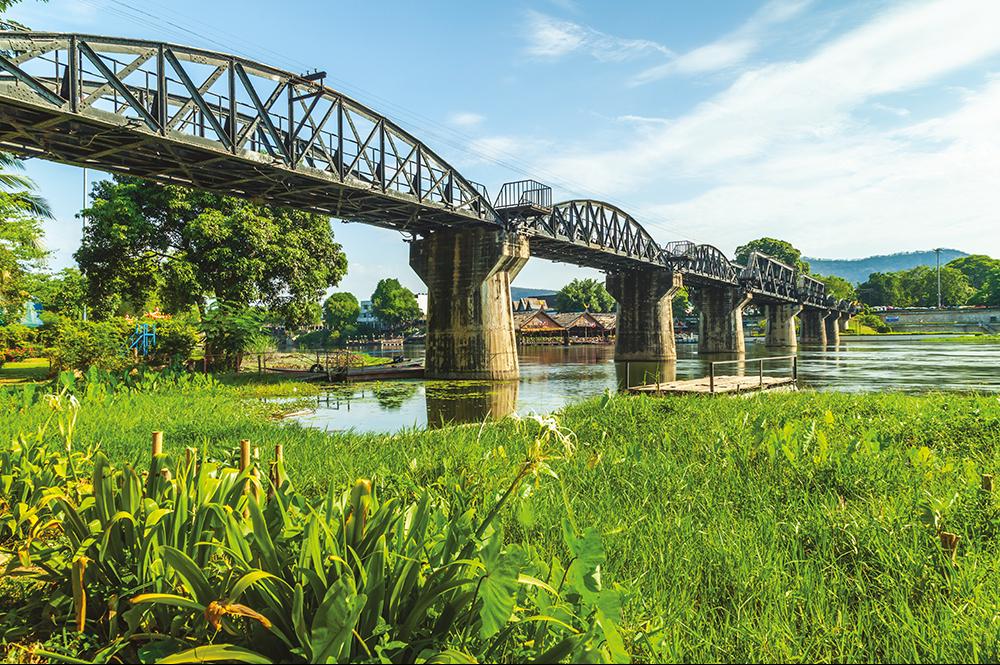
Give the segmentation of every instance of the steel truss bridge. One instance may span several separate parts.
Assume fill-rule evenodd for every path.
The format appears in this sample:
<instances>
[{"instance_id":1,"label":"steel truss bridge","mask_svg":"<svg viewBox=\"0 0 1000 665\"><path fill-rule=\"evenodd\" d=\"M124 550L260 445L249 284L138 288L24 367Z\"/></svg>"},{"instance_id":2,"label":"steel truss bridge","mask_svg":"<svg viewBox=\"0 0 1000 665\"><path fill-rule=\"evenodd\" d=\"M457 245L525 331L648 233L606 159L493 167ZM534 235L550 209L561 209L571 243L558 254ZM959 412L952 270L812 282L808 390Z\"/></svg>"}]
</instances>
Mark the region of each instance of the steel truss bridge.
<instances>
[{"instance_id":1,"label":"steel truss bridge","mask_svg":"<svg viewBox=\"0 0 1000 665\"><path fill-rule=\"evenodd\" d=\"M324 73L295 74L236 56L159 42L86 35L36 32L1 32L0 37L0 149L60 162L225 193L420 235L445 227L488 225L506 232L528 235L532 255L611 271L656 268L681 271L690 286L739 288L753 294L756 302L795 303L850 312L851 304L828 297L824 284L766 255L753 253L745 266L734 263L715 247L683 241L659 245L636 219L618 207L595 200L551 201L551 189L533 180L505 184L492 203L484 186L465 178L423 143L381 114L323 84Z\"/></svg>"}]
</instances>

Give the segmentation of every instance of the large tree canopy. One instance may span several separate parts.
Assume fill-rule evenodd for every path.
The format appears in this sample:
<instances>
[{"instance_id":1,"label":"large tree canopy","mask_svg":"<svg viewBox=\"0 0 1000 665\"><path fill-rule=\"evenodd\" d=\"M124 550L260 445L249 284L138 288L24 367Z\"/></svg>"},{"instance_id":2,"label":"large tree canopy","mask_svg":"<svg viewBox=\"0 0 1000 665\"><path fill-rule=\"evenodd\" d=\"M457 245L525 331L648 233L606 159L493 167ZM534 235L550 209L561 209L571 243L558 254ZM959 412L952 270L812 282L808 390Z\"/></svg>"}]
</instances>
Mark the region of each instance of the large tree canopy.
<instances>
[{"instance_id":1,"label":"large tree canopy","mask_svg":"<svg viewBox=\"0 0 1000 665\"><path fill-rule=\"evenodd\" d=\"M614 309L616 302L606 289L605 285L598 280L591 278L585 279L574 279L563 287L555 296L555 305L558 310L564 312L581 311L585 310L593 312L609 312Z\"/></svg>"},{"instance_id":2,"label":"large tree canopy","mask_svg":"<svg viewBox=\"0 0 1000 665\"><path fill-rule=\"evenodd\" d=\"M857 296L855 287L847 280L835 275L823 276L813 275L826 285L826 292L838 299L847 300L854 300Z\"/></svg>"},{"instance_id":3,"label":"large tree canopy","mask_svg":"<svg viewBox=\"0 0 1000 665\"><path fill-rule=\"evenodd\" d=\"M736 261L741 264L746 265L751 252L755 251L769 256L789 265L804 273L810 273L809 263L801 260L802 252L788 242L768 237L750 241L736 249Z\"/></svg>"},{"instance_id":4,"label":"large tree canopy","mask_svg":"<svg viewBox=\"0 0 1000 665\"><path fill-rule=\"evenodd\" d=\"M421 311L415 295L407 288L401 285L397 279L387 278L379 281L371 299L373 315L392 330L415 321L421 316Z\"/></svg>"},{"instance_id":5,"label":"large tree canopy","mask_svg":"<svg viewBox=\"0 0 1000 665\"><path fill-rule=\"evenodd\" d=\"M278 314L289 328L318 320L318 303L326 289L336 285L346 272L347 261L339 244L335 243L327 217L176 186L166 186L130 177L117 176L94 185L92 207L84 211L87 223L81 247L75 256L88 281L90 300L98 315L115 313L118 309L139 309L153 301L173 313L196 305L203 310L210 297L235 307L259 302Z\"/></svg>"},{"instance_id":6,"label":"large tree canopy","mask_svg":"<svg viewBox=\"0 0 1000 665\"><path fill-rule=\"evenodd\" d=\"M339 339L349 336L356 328L357 320L361 310L358 300L353 294L346 292L332 293L323 305L323 317L326 327Z\"/></svg>"}]
</instances>

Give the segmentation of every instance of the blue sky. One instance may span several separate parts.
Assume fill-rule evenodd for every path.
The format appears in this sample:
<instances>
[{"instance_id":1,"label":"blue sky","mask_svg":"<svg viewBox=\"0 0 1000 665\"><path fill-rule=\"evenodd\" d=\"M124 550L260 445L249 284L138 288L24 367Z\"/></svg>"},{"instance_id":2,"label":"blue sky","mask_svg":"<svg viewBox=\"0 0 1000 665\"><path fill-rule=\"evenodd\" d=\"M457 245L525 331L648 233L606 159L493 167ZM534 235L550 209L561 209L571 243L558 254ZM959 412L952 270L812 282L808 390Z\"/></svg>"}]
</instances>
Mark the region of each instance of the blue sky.
<instances>
[{"instance_id":1,"label":"blue sky","mask_svg":"<svg viewBox=\"0 0 1000 665\"><path fill-rule=\"evenodd\" d=\"M118 35L164 40L236 53L294 71L324 69L328 83L401 123L469 177L496 192L504 181L532 177L554 186L556 200L585 197L608 200L633 213L661 243L682 238L711 243L731 254L740 243L765 235L787 238L810 256L846 258L943 246L1000 255L1000 1L826 2L819 0L693 3L671 2L303 2L95 0L27 1L9 13L34 29ZM347 252L351 268L341 287L365 299L382 276L397 276L415 291L423 291L399 234L362 225L334 223L335 234ZM81 169L31 160L27 170L54 205L58 219L47 226L53 268L70 265L79 237L78 213L83 195ZM599 276L595 272L533 259L514 284L556 289L574 276Z\"/></svg>"}]
</instances>

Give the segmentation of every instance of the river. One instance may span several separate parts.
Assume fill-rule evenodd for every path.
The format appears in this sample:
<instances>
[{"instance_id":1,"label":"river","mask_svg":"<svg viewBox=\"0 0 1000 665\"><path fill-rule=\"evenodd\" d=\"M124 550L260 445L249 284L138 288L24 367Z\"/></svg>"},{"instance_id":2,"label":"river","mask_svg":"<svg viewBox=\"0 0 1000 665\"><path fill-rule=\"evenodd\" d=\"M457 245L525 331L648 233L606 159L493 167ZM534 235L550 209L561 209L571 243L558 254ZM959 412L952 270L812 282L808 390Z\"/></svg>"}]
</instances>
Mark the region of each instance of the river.
<instances>
[{"instance_id":1,"label":"river","mask_svg":"<svg viewBox=\"0 0 1000 665\"><path fill-rule=\"evenodd\" d=\"M697 354L696 344L679 344L676 364L615 364L612 346L528 347L520 349L520 381L500 384L412 380L342 385L329 390L317 400L315 412L295 418L303 424L321 429L393 432L403 428L437 426L449 422L470 422L508 413L548 413L568 403L622 387L628 374L628 384L706 377L710 360ZM799 386L818 390L859 391L1000 391L1000 344L971 344L919 336L887 336L883 337L844 337L837 348L800 347L798 351ZM746 359L776 355L754 339L747 343ZM768 374L779 375L790 371L790 361L769 363ZM720 373L757 373L754 363L742 370L736 365L718 368ZM406 348L407 357L421 357L422 347Z\"/></svg>"}]
</instances>

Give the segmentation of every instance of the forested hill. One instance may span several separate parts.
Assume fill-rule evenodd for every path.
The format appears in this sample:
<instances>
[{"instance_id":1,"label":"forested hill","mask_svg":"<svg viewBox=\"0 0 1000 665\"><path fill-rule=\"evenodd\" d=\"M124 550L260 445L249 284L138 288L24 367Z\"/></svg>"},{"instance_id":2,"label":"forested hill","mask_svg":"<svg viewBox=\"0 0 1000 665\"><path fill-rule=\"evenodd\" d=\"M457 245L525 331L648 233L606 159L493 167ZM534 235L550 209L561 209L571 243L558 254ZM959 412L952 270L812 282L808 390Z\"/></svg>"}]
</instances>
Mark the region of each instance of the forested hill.
<instances>
[{"instance_id":1,"label":"forested hill","mask_svg":"<svg viewBox=\"0 0 1000 665\"><path fill-rule=\"evenodd\" d=\"M811 272L822 275L833 275L841 277L855 284L864 282L872 272L893 272L911 269L918 266L936 266L936 256L934 251L916 251L884 255L880 255L859 259L820 259L802 257L810 264ZM942 249L941 254L942 265L954 259L969 255L964 252L952 249Z\"/></svg>"}]
</instances>

